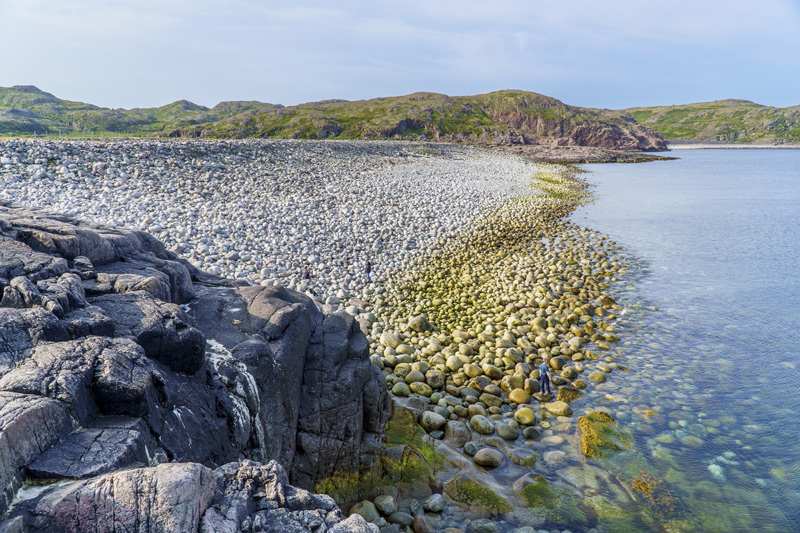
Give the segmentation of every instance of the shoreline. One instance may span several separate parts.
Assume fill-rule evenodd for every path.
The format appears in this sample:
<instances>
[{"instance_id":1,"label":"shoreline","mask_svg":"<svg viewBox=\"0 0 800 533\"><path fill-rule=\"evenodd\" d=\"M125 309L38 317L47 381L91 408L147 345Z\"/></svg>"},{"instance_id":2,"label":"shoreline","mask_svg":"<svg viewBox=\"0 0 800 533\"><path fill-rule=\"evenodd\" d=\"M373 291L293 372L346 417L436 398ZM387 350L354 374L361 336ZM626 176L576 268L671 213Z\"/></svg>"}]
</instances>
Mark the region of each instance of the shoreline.
<instances>
[{"instance_id":1,"label":"shoreline","mask_svg":"<svg viewBox=\"0 0 800 533\"><path fill-rule=\"evenodd\" d=\"M440 208L462 208L453 190L471 186L476 194L464 197L465 225L458 231L447 230L424 244L414 218L404 239L380 239L382 248L359 250L375 257L395 247L408 253L379 266L376 275L395 273L383 283L368 283L360 269L331 272L332 285L321 293L326 313L342 308L355 316L371 344L372 361L383 368L388 390L412 403L397 410L411 416L394 434L416 436L402 443L425 460L437 490L468 509L486 504L496 512L514 506L515 516L497 519L511 530L522 512L525 524L577 525L586 511L598 515L615 501L599 497L583 500L577 485L562 493L560 473L580 464L579 415L590 413L607 377L626 369L614 361L615 320L623 308L606 292L626 269L626 261L614 241L568 220L575 207L591 199L587 183L571 174L581 171L564 165L524 164L516 158L470 147L427 143L391 145L377 144L378 157L346 170L342 178L368 177L358 199L360 206L383 190L371 185L416 177L448 189ZM119 194L122 203L174 198L178 192L186 203L196 200L172 181L191 177L218 187L235 187L236 180L220 181L219 170L196 160L204 141L169 146L184 147L198 173L169 149L168 169L158 166L163 175L142 168L86 165L81 154L71 153L56 165L25 163L44 174L29 173L36 192L42 183L50 185L41 202L59 205L53 191L93 178L108 195L102 201L110 203L115 192L133 190L146 193L142 198ZM310 154L332 152L330 143L282 141L254 145L304 147L284 155L272 153L265 187L287 187L285 196L308 199L313 183L290 171L291 180L281 181L282 172L304 168L303 176L335 172L334 160ZM552 369L555 396L540 404L532 395L538 392L538 364L545 358ZM552 514L550 505L527 505L539 489L580 512L575 516ZM436 203L415 204L409 192L393 214L420 208L428 220L444 216ZM442 517L456 527L481 518L451 505ZM310 288L294 273L269 279L299 290ZM170 216L142 223L171 237ZM225 265L245 263L244 250L231 249ZM154 206L177 217L184 209L175 201ZM629 488L608 472L602 482L624 493ZM232 235L212 229L211 240L250 234L244 225ZM317 250L281 249L293 261ZM499 458L498 470L480 463L486 455ZM523 184L519 177L535 170L534 184L541 192L530 190L531 176ZM489 170L502 174L493 187L486 183ZM92 195L79 197L76 208L99 200ZM333 199L347 191L328 182ZM348 209L340 223L356 220L357 212ZM124 155L140 143L129 142L116 155ZM281 232L275 220L260 231ZM222 255L212 248L195 256ZM486 205L474 201L484 195L493 197ZM436 471L435 464L450 464L446 472ZM362 245L352 235L346 246ZM545 477L532 467L545 464ZM108 217L120 216L111 204ZM322 211L316 217L334 216L334 212ZM178 232L189 244L191 234ZM411 497L422 501L424 491ZM337 492L335 482L326 492ZM375 223L387 224L385 215ZM448 181L451 172L459 181ZM307 157L319 157L317 165Z\"/></svg>"},{"instance_id":2,"label":"shoreline","mask_svg":"<svg viewBox=\"0 0 800 533\"><path fill-rule=\"evenodd\" d=\"M543 163L581 164L604 163L641 163L657 161L664 161L677 159L676 157L660 155L664 152L652 153L579 146L522 145L487 145L486 148L502 152L516 154L535 162Z\"/></svg>"},{"instance_id":3,"label":"shoreline","mask_svg":"<svg viewBox=\"0 0 800 533\"><path fill-rule=\"evenodd\" d=\"M692 141L666 141L670 151L681 150L723 149L800 149L800 144L780 144L758 143L736 143L714 142L710 141L706 142Z\"/></svg>"},{"instance_id":4,"label":"shoreline","mask_svg":"<svg viewBox=\"0 0 800 533\"><path fill-rule=\"evenodd\" d=\"M440 475L443 493L471 509L479 499L497 511L497 531L515 531L526 525L543 525L584 529L590 526L584 513L598 515L595 527L608 525L603 514L622 502L603 495L584 496L584 486L563 475L589 459L622 453L630 443L612 450L591 440L594 431L611 432L624 444L632 437L617 428L603 402L606 381L628 368L615 361L616 324L624 309L610 295L627 270L627 259L612 239L571 221L570 216L583 202L592 201L588 183L576 176L581 170L561 165L540 165L534 185L545 193L513 198L484 213L462 232L386 282L386 292L368 300L366 309L378 315L369 338L374 362L382 369L398 412L407 413L424 428L425 444L412 448L423 457L436 456L449 465ZM538 365L546 361L553 377L553 395L539 399ZM620 494L630 489L612 473L593 466L593 475ZM464 514L446 510L441 526L465 529ZM413 423L404 425L403 433L412 434L420 427ZM568 515L552 511L553 506L573 509ZM626 500L622 507L634 505L635 499ZM411 439L395 443L415 446ZM549 495L546 501L539 500L539 492ZM629 517L632 523L639 514L638 510ZM498 462L484 463L487 455Z\"/></svg>"}]
</instances>

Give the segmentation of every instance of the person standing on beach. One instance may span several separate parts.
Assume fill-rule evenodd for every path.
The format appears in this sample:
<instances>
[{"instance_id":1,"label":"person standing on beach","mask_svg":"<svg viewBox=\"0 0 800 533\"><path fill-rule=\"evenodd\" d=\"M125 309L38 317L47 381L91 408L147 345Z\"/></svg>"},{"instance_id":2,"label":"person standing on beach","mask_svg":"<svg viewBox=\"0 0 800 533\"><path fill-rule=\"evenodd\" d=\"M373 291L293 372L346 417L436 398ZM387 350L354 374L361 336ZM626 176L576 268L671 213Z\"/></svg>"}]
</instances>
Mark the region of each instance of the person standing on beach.
<instances>
[{"instance_id":1,"label":"person standing on beach","mask_svg":"<svg viewBox=\"0 0 800 533\"><path fill-rule=\"evenodd\" d=\"M546 388L547 394L552 394L551 389L550 383L551 381L549 371L549 367L546 359L543 359L542 363L539 365L540 377L540 389L543 395Z\"/></svg>"},{"instance_id":2,"label":"person standing on beach","mask_svg":"<svg viewBox=\"0 0 800 533\"><path fill-rule=\"evenodd\" d=\"M302 276L301 276L303 280L309 280L310 278L310 274L309 270L307 266L304 266L302 273Z\"/></svg>"},{"instance_id":3,"label":"person standing on beach","mask_svg":"<svg viewBox=\"0 0 800 533\"><path fill-rule=\"evenodd\" d=\"M372 267L370 262L367 258L365 269L366 276L368 282L371 282L371 277Z\"/></svg>"}]
</instances>

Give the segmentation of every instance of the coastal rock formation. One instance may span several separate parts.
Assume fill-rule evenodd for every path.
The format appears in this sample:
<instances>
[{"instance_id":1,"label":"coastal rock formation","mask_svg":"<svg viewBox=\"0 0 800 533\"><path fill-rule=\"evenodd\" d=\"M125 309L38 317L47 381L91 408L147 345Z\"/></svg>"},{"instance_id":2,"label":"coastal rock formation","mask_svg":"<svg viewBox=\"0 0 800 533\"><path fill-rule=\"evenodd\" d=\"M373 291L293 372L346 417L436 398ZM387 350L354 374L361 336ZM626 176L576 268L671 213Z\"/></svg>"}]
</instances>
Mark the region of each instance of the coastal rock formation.
<instances>
[{"instance_id":1,"label":"coastal rock formation","mask_svg":"<svg viewBox=\"0 0 800 533\"><path fill-rule=\"evenodd\" d=\"M3 490L0 511L4 513L24 480L84 479L88 481L64 486L23 505L17 515L31 531L60 529L53 520L105 520L115 505L129 509L139 497L155 532L175 530L170 524L185 523L189 532L200 527L202 514L224 490L209 469L245 459L284 464L294 484L307 488L335 472L352 472L374 460L389 407L381 371L369 362L369 344L353 318L343 313L326 316L308 296L277 287L245 286L202 273L164 248L163 244L147 233L97 225L34 210L0 204L0 485ZM77 495L92 513L69 507ZM236 520L256 520L250 508ZM114 473L119 468L151 467ZM297 518L307 529L313 521ZM156 491L145 495L140 486ZM24 516L38 517L30 524Z\"/></svg>"},{"instance_id":2,"label":"coastal rock formation","mask_svg":"<svg viewBox=\"0 0 800 533\"><path fill-rule=\"evenodd\" d=\"M333 499L325 495L316 495L290 485L285 470L275 461L263 465L250 461L228 463L214 470L195 463L162 464L154 467L129 469L84 481L58 485L15 507L5 524L0 524L0 531L11 531L79 533L90 529L97 532L130 531L170 532L197 531L203 533L258 531L280 533L324 532L337 533L378 533L378 528L357 515L345 519Z\"/></svg>"}]
</instances>

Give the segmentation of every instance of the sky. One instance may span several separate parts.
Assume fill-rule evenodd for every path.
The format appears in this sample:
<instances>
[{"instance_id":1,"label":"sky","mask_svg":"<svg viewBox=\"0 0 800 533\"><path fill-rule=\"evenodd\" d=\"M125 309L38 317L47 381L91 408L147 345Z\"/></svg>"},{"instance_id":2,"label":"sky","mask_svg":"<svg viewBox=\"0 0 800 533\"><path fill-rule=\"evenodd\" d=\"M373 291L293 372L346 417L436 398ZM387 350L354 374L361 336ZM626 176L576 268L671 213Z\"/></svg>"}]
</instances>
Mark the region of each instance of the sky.
<instances>
[{"instance_id":1,"label":"sky","mask_svg":"<svg viewBox=\"0 0 800 533\"><path fill-rule=\"evenodd\" d=\"M0 0L0 86L33 85L58 97L113 108L156 107L183 99L210 107L221 101L252 100L287 105L330 99L358 100L428 91L458 96L510 89L538 92L572 105L615 109L739 98L777 107L800 105L800 0L673 0L665 3L648 0L396 0L276 1L235 0Z\"/></svg>"}]
</instances>

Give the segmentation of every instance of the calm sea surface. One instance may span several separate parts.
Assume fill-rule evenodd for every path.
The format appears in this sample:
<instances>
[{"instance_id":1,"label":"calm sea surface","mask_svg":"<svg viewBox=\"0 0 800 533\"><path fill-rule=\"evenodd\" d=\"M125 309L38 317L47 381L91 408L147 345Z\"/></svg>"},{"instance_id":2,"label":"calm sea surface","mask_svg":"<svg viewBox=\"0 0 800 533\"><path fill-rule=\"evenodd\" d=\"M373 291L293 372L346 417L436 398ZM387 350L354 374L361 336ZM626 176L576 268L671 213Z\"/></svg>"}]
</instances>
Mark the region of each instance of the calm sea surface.
<instances>
[{"instance_id":1,"label":"calm sea surface","mask_svg":"<svg viewBox=\"0 0 800 533\"><path fill-rule=\"evenodd\" d=\"M595 186L596 201L575 211L573 221L611 236L631 260L631 270L614 292L627 309L621 329L623 340L614 352L630 370L618 373L605 385L605 406L618 413L621 425L634 429L637 451L662 494L649 501L656 523L669 530L671 524L692 524L701 531L800 531L800 270L800 150L699 150L672 152L681 160L631 165L589 165L587 180Z\"/></svg>"}]
</instances>

